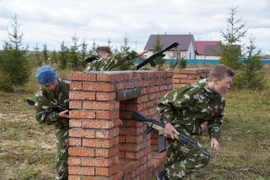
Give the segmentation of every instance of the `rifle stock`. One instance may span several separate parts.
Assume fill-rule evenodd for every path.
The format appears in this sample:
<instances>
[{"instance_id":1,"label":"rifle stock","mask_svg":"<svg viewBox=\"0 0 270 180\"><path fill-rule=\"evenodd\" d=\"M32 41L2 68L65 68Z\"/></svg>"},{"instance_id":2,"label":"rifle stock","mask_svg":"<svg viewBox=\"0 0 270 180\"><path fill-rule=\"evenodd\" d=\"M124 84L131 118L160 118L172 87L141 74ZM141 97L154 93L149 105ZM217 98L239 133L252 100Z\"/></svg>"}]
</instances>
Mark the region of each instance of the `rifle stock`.
<instances>
[{"instance_id":1,"label":"rifle stock","mask_svg":"<svg viewBox=\"0 0 270 180\"><path fill-rule=\"evenodd\" d=\"M145 60L140 63L131 70L138 70L144 66L148 63L150 63L151 67L156 66L156 64L154 60L158 57L160 56L164 57L166 55L162 53L164 53L164 52L169 50L173 48L178 46L180 44L177 42L175 42L173 43L164 49L157 52Z\"/></svg>"},{"instance_id":2,"label":"rifle stock","mask_svg":"<svg viewBox=\"0 0 270 180\"><path fill-rule=\"evenodd\" d=\"M144 115L137 111L134 111L129 119L145 123L146 124L150 127L150 130L146 130L148 134L152 129L155 129L159 131L158 146L159 152L166 150L165 143L166 138L165 138L164 134L165 124L159 119L149 119ZM196 142L195 142L186 135L176 129L179 133L179 135L178 135L174 133L174 137L178 140L191 147L205 155L211 158L212 158L212 156L208 151L207 153L206 148L201 148L196 145Z\"/></svg>"}]
</instances>

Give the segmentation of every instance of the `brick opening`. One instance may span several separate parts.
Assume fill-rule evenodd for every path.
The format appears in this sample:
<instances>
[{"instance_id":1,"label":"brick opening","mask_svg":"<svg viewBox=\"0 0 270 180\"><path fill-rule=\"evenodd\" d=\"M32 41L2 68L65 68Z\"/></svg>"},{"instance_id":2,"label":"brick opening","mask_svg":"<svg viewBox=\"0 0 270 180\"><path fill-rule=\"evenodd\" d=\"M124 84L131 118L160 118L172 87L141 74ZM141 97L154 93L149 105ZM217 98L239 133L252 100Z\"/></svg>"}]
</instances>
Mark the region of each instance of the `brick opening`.
<instances>
[{"instance_id":1,"label":"brick opening","mask_svg":"<svg viewBox=\"0 0 270 180\"><path fill-rule=\"evenodd\" d=\"M129 120L129 118L135 109L150 118L160 118L155 106L162 97L173 89L173 81L177 84L176 80L182 84L189 82L178 75L179 71L174 71L174 78L172 72L158 71L128 71L96 72L74 72L70 73L70 106L69 157L69 179L74 180L100 179L109 180L124 179L128 180L133 179L140 180L145 178L149 179L163 168L166 158L166 153L158 153L157 143L158 133L154 131L147 135L144 132L147 127L141 123ZM207 74L207 70L198 69L196 70L193 69L182 73L188 73L184 78L188 79L197 76L201 73ZM119 118L122 120L123 124L119 125Z\"/></svg>"}]
</instances>

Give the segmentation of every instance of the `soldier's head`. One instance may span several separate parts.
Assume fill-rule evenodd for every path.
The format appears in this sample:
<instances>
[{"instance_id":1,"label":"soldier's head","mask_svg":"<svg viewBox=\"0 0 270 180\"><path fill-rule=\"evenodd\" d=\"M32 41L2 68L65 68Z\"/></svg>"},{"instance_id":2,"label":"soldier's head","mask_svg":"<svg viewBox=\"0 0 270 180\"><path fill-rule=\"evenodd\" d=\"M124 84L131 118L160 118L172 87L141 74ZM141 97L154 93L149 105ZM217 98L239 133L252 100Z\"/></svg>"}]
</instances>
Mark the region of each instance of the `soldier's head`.
<instances>
[{"instance_id":1,"label":"soldier's head","mask_svg":"<svg viewBox=\"0 0 270 180\"><path fill-rule=\"evenodd\" d=\"M40 85L41 85L47 90L53 92L55 90L56 86L56 76L55 69L50 67L51 66L46 65L41 67L36 70L36 74L35 77L36 77Z\"/></svg>"},{"instance_id":2,"label":"soldier's head","mask_svg":"<svg viewBox=\"0 0 270 180\"><path fill-rule=\"evenodd\" d=\"M230 68L222 64L220 64L212 68L212 69L209 74L208 83L209 88L215 92L222 95L223 94L228 90L230 89L231 85L232 79L235 75L235 72Z\"/></svg>"},{"instance_id":3,"label":"soldier's head","mask_svg":"<svg viewBox=\"0 0 270 180\"><path fill-rule=\"evenodd\" d=\"M108 58L112 53L109 46L99 46L98 48L97 46L96 52L103 58Z\"/></svg>"}]
</instances>

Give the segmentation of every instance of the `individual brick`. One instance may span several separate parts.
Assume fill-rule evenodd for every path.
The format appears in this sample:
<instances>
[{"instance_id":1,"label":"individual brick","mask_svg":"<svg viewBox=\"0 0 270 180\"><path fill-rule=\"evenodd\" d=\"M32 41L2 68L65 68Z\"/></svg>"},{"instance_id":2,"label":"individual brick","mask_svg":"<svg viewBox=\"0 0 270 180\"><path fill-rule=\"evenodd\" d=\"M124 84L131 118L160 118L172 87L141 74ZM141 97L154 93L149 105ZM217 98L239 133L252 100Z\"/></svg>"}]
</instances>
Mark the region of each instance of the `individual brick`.
<instances>
[{"instance_id":1,"label":"individual brick","mask_svg":"<svg viewBox=\"0 0 270 180\"><path fill-rule=\"evenodd\" d=\"M185 85L186 84L174 84L173 87L175 89L179 88ZM164 95L165 95L165 94L164 93Z\"/></svg>"},{"instance_id":2,"label":"individual brick","mask_svg":"<svg viewBox=\"0 0 270 180\"><path fill-rule=\"evenodd\" d=\"M134 89L135 87L135 83L131 81L129 82L130 81L126 82L125 81L126 89Z\"/></svg>"},{"instance_id":3,"label":"individual brick","mask_svg":"<svg viewBox=\"0 0 270 180\"><path fill-rule=\"evenodd\" d=\"M93 130L76 129L69 129L69 136L72 137L80 137L84 138L82 137L89 138L95 138L96 136L96 132Z\"/></svg>"},{"instance_id":4,"label":"individual brick","mask_svg":"<svg viewBox=\"0 0 270 180\"><path fill-rule=\"evenodd\" d=\"M103 91L107 92L114 91L115 87L114 88L114 84L97 83L83 83L83 90L86 91L100 91L105 92Z\"/></svg>"},{"instance_id":5,"label":"individual brick","mask_svg":"<svg viewBox=\"0 0 270 180\"><path fill-rule=\"evenodd\" d=\"M97 81L106 82L112 82L117 81L117 74L97 74Z\"/></svg>"},{"instance_id":6,"label":"individual brick","mask_svg":"<svg viewBox=\"0 0 270 180\"><path fill-rule=\"evenodd\" d=\"M73 156L86 157L95 157L95 149L89 148L78 148L70 147L68 150L68 152L69 156Z\"/></svg>"},{"instance_id":7,"label":"individual brick","mask_svg":"<svg viewBox=\"0 0 270 180\"><path fill-rule=\"evenodd\" d=\"M118 82L117 84L116 82L115 89L116 91L121 90L127 89L126 88L126 83L124 82Z\"/></svg>"},{"instance_id":8,"label":"individual brick","mask_svg":"<svg viewBox=\"0 0 270 180\"><path fill-rule=\"evenodd\" d=\"M78 111L72 110L74 111L70 111L70 113L69 117L75 119L95 119L95 112L91 111Z\"/></svg>"},{"instance_id":9,"label":"individual brick","mask_svg":"<svg viewBox=\"0 0 270 180\"><path fill-rule=\"evenodd\" d=\"M96 130L95 133L95 137L101 139L110 139L114 137L119 135L119 129L117 126L116 128L108 130Z\"/></svg>"},{"instance_id":10,"label":"individual brick","mask_svg":"<svg viewBox=\"0 0 270 180\"><path fill-rule=\"evenodd\" d=\"M130 112L120 111L119 116L120 119L130 119L130 118L132 114L132 112Z\"/></svg>"},{"instance_id":11,"label":"individual brick","mask_svg":"<svg viewBox=\"0 0 270 180\"><path fill-rule=\"evenodd\" d=\"M96 151L96 157L110 157L116 155L114 154L118 154L119 150L119 149L118 145L117 147L115 147L108 149L98 149L94 150Z\"/></svg>"},{"instance_id":12,"label":"individual brick","mask_svg":"<svg viewBox=\"0 0 270 180\"><path fill-rule=\"evenodd\" d=\"M107 120L111 119L114 119L119 117L119 110L115 110L117 111L97 111L96 114L96 119L109 119Z\"/></svg>"},{"instance_id":13,"label":"individual brick","mask_svg":"<svg viewBox=\"0 0 270 180\"><path fill-rule=\"evenodd\" d=\"M124 136L125 138L126 143L135 143L133 144L138 143L139 143L143 141L143 135L138 135L140 136Z\"/></svg>"},{"instance_id":14,"label":"individual brick","mask_svg":"<svg viewBox=\"0 0 270 180\"><path fill-rule=\"evenodd\" d=\"M77 128L75 127L79 128L82 127L82 123L81 120L76 120L70 119L69 122L69 127L73 128ZM70 110L70 112L71 112L71 111Z\"/></svg>"},{"instance_id":15,"label":"individual brick","mask_svg":"<svg viewBox=\"0 0 270 180\"><path fill-rule=\"evenodd\" d=\"M197 82L196 81L196 80L182 79L181 80L181 84L189 84Z\"/></svg>"},{"instance_id":16,"label":"individual brick","mask_svg":"<svg viewBox=\"0 0 270 180\"><path fill-rule=\"evenodd\" d=\"M104 121L96 120L98 121L93 120L95 121L89 120L83 120L82 123L82 128L97 129L110 129L116 126L114 126L114 121Z\"/></svg>"},{"instance_id":17,"label":"individual brick","mask_svg":"<svg viewBox=\"0 0 270 180\"><path fill-rule=\"evenodd\" d=\"M81 180L81 178L82 177L78 176L69 175L68 178L68 180Z\"/></svg>"},{"instance_id":18,"label":"individual brick","mask_svg":"<svg viewBox=\"0 0 270 180\"><path fill-rule=\"evenodd\" d=\"M69 138L69 146L82 146L82 139L78 138Z\"/></svg>"},{"instance_id":19,"label":"individual brick","mask_svg":"<svg viewBox=\"0 0 270 180\"><path fill-rule=\"evenodd\" d=\"M186 74L174 74L173 79L187 79L188 77L188 75Z\"/></svg>"},{"instance_id":20,"label":"individual brick","mask_svg":"<svg viewBox=\"0 0 270 180\"><path fill-rule=\"evenodd\" d=\"M95 168L96 175L99 176L109 176L117 172L118 170L118 165L114 165L116 166L112 166L108 168Z\"/></svg>"},{"instance_id":21,"label":"individual brick","mask_svg":"<svg viewBox=\"0 0 270 180\"><path fill-rule=\"evenodd\" d=\"M123 80L129 80L133 79L133 72L127 72L123 73Z\"/></svg>"},{"instance_id":22,"label":"individual brick","mask_svg":"<svg viewBox=\"0 0 270 180\"><path fill-rule=\"evenodd\" d=\"M181 73L181 69L174 69L173 72L173 74L180 74Z\"/></svg>"},{"instance_id":23,"label":"individual brick","mask_svg":"<svg viewBox=\"0 0 270 180\"><path fill-rule=\"evenodd\" d=\"M126 127L141 127L143 124L144 123L136 121L130 120L128 121L127 122Z\"/></svg>"},{"instance_id":24,"label":"individual brick","mask_svg":"<svg viewBox=\"0 0 270 180\"><path fill-rule=\"evenodd\" d=\"M88 101L84 101L83 104L83 109L87 109L100 110L112 110L117 109L117 106L119 109L119 102L102 102Z\"/></svg>"},{"instance_id":25,"label":"individual brick","mask_svg":"<svg viewBox=\"0 0 270 180\"><path fill-rule=\"evenodd\" d=\"M138 144L119 144L119 150L124 151L139 151L140 149L140 145Z\"/></svg>"},{"instance_id":26,"label":"individual brick","mask_svg":"<svg viewBox=\"0 0 270 180\"><path fill-rule=\"evenodd\" d=\"M109 92L111 93L105 92L97 92L96 95L96 100L99 101L109 101L117 99L116 98L116 92Z\"/></svg>"},{"instance_id":27,"label":"individual brick","mask_svg":"<svg viewBox=\"0 0 270 180\"><path fill-rule=\"evenodd\" d=\"M82 139L82 145L86 147L90 147L103 148L109 148L113 147L116 143L115 140L118 140L119 143L119 139L120 138L116 137L113 139L108 140L90 139Z\"/></svg>"},{"instance_id":28,"label":"individual brick","mask_svg":"<svg viewBox=\"0 0 270 180\"><path fill-rule=\"evenodd\" d=\"M181 83L181 80L179 79L173 79L173 83L175 84L176 82L177 84Z\"/></svg>"},{"instance_id":29,"label":"individual brick","mask_svg":"<svg viewBox=\"0 0 270 180\"><path fill-rule=\"evenodd\" d=\"M91 167L77 167L69 166L68 168L68 172L69 174L78 175L88 175L92 176L90 175L95 175L95 168Z\"/></svg>"},{"instance_id":30,"label":"individual brick","mask_svg":"<svg viewBox=\"0 0 270 180\"><path fill-rule=\"evenodd\" d=\"M82 109L82 101L74 101L70 100L69 105L69 109Z\"/></svg>"},{"instance_id":31,"label":"individual brick","mask_svg":"<svg viewBox=\"0 0 270 180\"><path fill-rule=\"evenodd\" d=\"M72 82L72 80L75 81L95 81L96 79L96 74L92 73L86 73L74 72L70 72L69 74L69 78Z\"/></svg>"},{"instance_id":32,"label":"individual brick","mask_svg":"<svg viewBox=\"0 0 270 180\"><path fill-rule=\"evenodd\" d=\"M140 80L138 80L134 82L134 87L141 87L142 85L142 81Z\"/></svg>"},{"instance_id":33,"label":"individual brick","mask_svg":"<svg viewBox=\"0 0 270 180\"><path fill-rule=\"evenodd\" d=\"M82 90L83 88L83 83L81 82L70 82L70 90Z\"/></svg>"},{"instance_id":34,"label":"individual brick","mask_svg":"<svg viewBox=\"0 0 270 180\"><path fill-rule=\"evenodd\" d=\"M118 156L116 154L116 156L108 158L82 158L81 164L83 165L81 166L88 166L103 167L108 167L112 165L117 163L119 160Z\"/></svg>"},{"instance_id":35,"label":"individual brick","mask_svg":"<svg viewBox=\"0 0 270 180\"><path fill-rule=\"evenodd\" d=\"M197 74L201 72L203 72L199 69L181 69L181 73L186 74Z\"/></svg>"},{"instance_id":36,"label":"individual brick","mask_svg":"<svg viewBox=\"0 0 270 180\"><path fill-rule=\"evenodd\" d=\"M81 158L79 158L69 157L68 159L68 163L71 167L72 165L75 166L79 166L83 163L81 163Z\"/></svg>"},{"instance_id":37,"label":"individual brick","mask_svg":"<svg viewBox=\"0 0 270 180\"><path fill-rule=\"evenodd\" d=\"M141 129L139 128L120 128L119 134L122 135L140 135L141 133Z\"/></svg>"},{"instance_id":38,"label":"individual brick","mask_svg":"<svg viewBox=\"0 0 270 180\"><path fill-rule=\"evenodd\" d=\"M70 91L69 94L69 99L74 100L95 100L95 97L96 93L94 92L86 92L74 91Z\"/></svg>"},{"instance_id":39,"label":"individual brick","mask_svg":"<svg viewBox=\"0 0 270 180\"><path fill-rule=\"evenodd\" d=\"M136 111L134 110L138 111L141 111L142 110L144 106L143 107L143 103L139 104L128 104L127 107L127 111Z\"/></svg>"}]
</instances>

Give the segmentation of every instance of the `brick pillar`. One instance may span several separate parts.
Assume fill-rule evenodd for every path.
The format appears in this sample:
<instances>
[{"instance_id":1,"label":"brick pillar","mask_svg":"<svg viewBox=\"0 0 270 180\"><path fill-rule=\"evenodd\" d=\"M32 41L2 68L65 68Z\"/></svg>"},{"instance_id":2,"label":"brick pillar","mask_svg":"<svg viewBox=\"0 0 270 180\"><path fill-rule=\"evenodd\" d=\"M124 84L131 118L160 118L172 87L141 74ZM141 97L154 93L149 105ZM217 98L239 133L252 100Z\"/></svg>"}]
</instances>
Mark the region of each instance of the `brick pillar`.
<instances>
[{"instance_id":1,"label":"brick pillar","mask_svg":"<svg viewBox=\"0 0 270 180\"><path fill-rule=\"evenodd\" d=\"M70 73L70 78L71 82L70 87L70 117L69 146L69 179L81 180L96 179L104 179L109 180L124 179L128 180L133 179L140 179L153 177L163 166L165 162L165 153L159 153L155 151L157 144L156 136L146 135L143 133L147 127L141 123L129 120L130 116L135 109L150 118L159 118L156 108L157 101L167 93L172 90L172 72L131 71L122 71L120 72L100 72L90 73L76 72ZM119 116L123 121L123 125L119 125Z\"/></svg>"}]
</instances>

